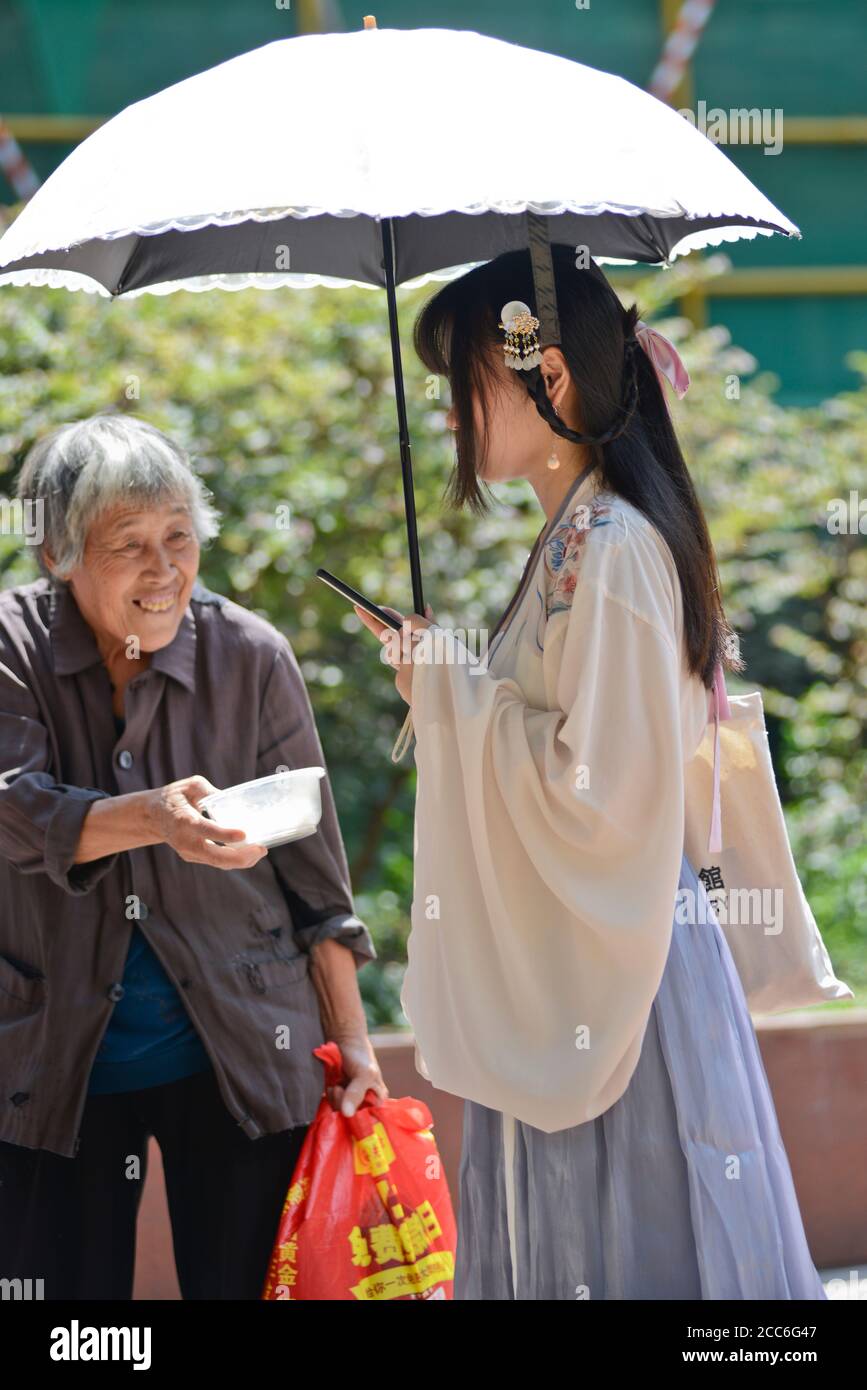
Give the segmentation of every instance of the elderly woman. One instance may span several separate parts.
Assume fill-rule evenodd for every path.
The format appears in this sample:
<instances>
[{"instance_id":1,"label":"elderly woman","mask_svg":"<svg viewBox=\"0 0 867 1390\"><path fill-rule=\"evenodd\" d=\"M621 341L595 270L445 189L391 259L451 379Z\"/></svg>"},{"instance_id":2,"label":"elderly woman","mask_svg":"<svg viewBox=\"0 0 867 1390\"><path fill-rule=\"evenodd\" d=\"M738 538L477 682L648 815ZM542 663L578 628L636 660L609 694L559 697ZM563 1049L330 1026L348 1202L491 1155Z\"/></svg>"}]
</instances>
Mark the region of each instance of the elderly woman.
<instances>
[{"instance_id":1,"label":"elderly woman","mask_svg":"<svg viewBox=\"0 0 867 1390\"><path fill-rule=\"evenodd\" d=\"M310 1053L328 1037L341 1045L346 1078L328 1097L349 1114L369 1090L387 1096L367 1032L355 971L375 954L368 930L354 913L346 858L328 778L321 780L323 815L316 835L269 850L246 842L243 831L206 820L197 807L208 792L288 768L325 764L309 698L291 645L270 623L198 583L199 547L218 532L217 516L182 450L142 420L108 414L61 427L33 446L20 473L18 492L43 519L39 580L0 593L0 1274L42 1280L46 1299L131 1299L137 1219L150 1134L161 1147L181 1296L202 1299L257 1299L293 1168L322 1091L324 1069Z\"/></svg>"}]
</instances>

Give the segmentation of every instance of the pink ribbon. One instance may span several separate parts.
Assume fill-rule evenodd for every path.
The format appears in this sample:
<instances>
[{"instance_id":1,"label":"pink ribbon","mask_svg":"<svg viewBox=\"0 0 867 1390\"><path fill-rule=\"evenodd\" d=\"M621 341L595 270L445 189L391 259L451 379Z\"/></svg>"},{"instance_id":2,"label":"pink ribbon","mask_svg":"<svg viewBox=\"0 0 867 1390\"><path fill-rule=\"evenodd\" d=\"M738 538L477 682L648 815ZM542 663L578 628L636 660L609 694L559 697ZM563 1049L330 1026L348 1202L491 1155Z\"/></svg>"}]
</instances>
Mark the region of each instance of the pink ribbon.
<instances>
[{"instance_id":1,"label":"pink ribbon","mask_svg":"<svg viewBox=\"0 0 867 1390\"><path fill-rule=\"evenodd\" d=\"M719 727L720 719L730 720L732 716L727 694L722 663L717 663L713 688L710 694L709 718L712 710L715 727L714 742L713 801L711 823L707 850L713 854L722 850L721 825L720 754L720 736Z\"/></svg>"},{"instance_id":2,"label":"pink ribbon","mask_svg":"<svg viewBox=\"0 0 867 1390\"><path fill-rule=\"evenodd\" d=\"M642 320L638 320L635 331L638 340L654 366L665 400L664 380L668 380L680 399L684 396L690 384L689 375L673 343L663 334Z\"/></svg>"}]
</instances>

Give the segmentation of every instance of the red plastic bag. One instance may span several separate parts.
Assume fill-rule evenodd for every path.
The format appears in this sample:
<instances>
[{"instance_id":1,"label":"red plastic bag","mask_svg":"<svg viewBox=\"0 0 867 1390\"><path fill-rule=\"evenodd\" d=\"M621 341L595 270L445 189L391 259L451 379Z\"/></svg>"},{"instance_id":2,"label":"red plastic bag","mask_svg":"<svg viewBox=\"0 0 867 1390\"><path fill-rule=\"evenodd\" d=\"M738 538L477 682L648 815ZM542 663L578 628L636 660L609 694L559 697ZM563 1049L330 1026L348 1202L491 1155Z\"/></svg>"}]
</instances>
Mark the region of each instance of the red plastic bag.
<instances>
[{"instance_id":1,"label":"red plastic bag","mask_svg":"<svg viewBox=\"0 0 867 1390\"><path fill-rule=\"evenodd\" d=\"M351 1118L333 1109L324 1093L317 1114L307 1133L286 1198L262 1295L263 1300L369 1300L453 1298L456 1228L447 1184L431 1129L432 1117L426 1104L410 1097L362 1104ZM313 1052L326 1065L325 1088L342 1083L342 1059L338 1045L331 1041Z\"/></svg>"}]
</instances>

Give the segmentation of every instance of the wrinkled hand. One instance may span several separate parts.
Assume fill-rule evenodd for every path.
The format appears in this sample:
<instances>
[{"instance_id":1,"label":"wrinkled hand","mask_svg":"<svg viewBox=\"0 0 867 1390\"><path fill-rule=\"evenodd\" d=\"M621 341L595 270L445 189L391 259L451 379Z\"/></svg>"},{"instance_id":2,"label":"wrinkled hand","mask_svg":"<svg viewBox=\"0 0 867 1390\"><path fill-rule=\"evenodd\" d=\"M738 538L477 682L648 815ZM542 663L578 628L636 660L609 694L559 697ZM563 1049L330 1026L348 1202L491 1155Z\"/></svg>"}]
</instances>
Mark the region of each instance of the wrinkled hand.
<instances>
[{"instance_id":1,"label":"wrinkled hand","mask_svg":"<svg viewBox=\"0 0 867 1390\"><path fill-rule=\"evenodd\" d=\"M398 632L354 604L355 612L364 624L383 644L386 660L396 670L395 684L399 693L409 705L412 700L412 682L414 666L412 658L412 645L416 640L414 634L431 626L435 620L429 603L426 607L427 618L415 613L406 617L388 606L381 605L385 611L402 621L403 630Z\"/></svg>"},{"instance_id":2,"label":"wrinkled hand","mask_svg":"<svg viewBox=\"0 0 867 1390\"><path fill-rule=\"evenodd\" d=\"M148 806L148 820L154 832L186 862L207 864L222 869L250 869L268 852L266 847L247 842L244 830L221 826L198 812L198 804L205 797L219 790L203 776L195 775L168 784L153 791ZM227 842L222 845L215 844L216 840Z\"/></svg>"},{"instance_id":3,"label":"wrinkled hand","mask_svg":"<svg viewBox=\"0 0 867 1390\"><path fill-rule=\"evenodd\" d=\"M369 1037L365 1034L333 1038L339 1047L343 1061L343 1083L325 1089L331 1107L348 1116L353 1115L362 1102L368 1090L373 1090L380 1101L388 1099L389 1093L383 1078Z\"/></svg>"}]
</instances>

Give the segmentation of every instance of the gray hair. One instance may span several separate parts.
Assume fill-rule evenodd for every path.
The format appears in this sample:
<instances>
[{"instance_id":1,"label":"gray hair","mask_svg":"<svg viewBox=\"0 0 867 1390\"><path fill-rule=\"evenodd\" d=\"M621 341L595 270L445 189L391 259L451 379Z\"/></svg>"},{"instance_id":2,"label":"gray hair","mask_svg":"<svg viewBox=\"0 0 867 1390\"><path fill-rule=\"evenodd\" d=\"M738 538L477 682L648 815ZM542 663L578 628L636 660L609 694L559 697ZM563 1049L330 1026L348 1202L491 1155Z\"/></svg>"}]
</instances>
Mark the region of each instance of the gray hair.
<instances>
[{"instance_id":1,"label":"gray hair","mask_svg":"<svg viewBox=\"0 0 867 1390\"><path fill-rule=\"evenodd\" d=\"M92 524L104 512L120 502L142 502L143 509L168 500L184 501L189 507L194 531L201 546L219 533L219 513L209 500L213 495L193 470L188 454L158 429L135 416L120 414L98 414L82 421L59 426L36 442L26 456L17 481L17 498L42 513L42 542L37 549L37 559L41 572L62 584L83 560L87 536ZM43 549L47 549L56 565L53 574L44 562Z\"/></svg>"}]
</instances>

